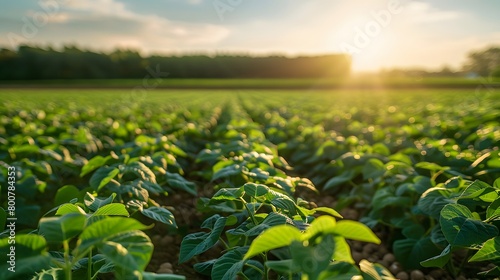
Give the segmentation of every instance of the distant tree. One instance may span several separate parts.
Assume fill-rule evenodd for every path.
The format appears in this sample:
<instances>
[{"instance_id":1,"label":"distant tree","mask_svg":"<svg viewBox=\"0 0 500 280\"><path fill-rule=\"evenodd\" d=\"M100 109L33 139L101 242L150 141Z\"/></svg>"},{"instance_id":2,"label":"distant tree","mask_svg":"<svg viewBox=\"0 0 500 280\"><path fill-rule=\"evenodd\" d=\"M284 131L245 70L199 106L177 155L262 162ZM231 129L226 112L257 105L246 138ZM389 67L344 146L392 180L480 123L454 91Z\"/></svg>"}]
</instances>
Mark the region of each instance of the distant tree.
<instances>
[{"instance_id":1,"label":"distant tree","mask_svg":"<svg viewBox=\"0 0 500 280\"><path fill-rule=\"evenodd\" d=\"M491 74L491 76L496 78L500 78L500 67L496 68Z\"/></svg>"},{"instance_id":2,"label":"distant tree","mask_svg":"<svg viewBox=\"0 0 500 280\"><path fill-rule=\"evenodd\" d=\"M448 65L444 65L441 70L437 73L440 76L454 76L456 74L454 70Z\"/></svg>"},{"instance_id":3,"label":"distant tree","mask_svg":"<svg viewBox=\"0 0 500 280\"><path fill-rule=\"evenodd\" d=\"M75 46L64 46L61 50L56 50L51 47L46 48L22 45L15 51L0 48L0 80L68 79L98 79L121 78L144 78L156 71L168 73L170 78L325 78L340 77L348 75L350 71L350 60L345 59L344 54L337 54L318 56L289 58L282 56L275 56L259 57L236 55L225 55L209 56L201 54L178 56L156 56L142 57L138 51L132 50L116 50L110 53L100 53L80 49Z\"/></svg>"},{"instance_id":4,"label":"distant tree","mask_svg":"<svg viewBox=\"0 0 500 280\"><path fill-rule=\"evenodd\" d=\"M470 72L474 72L484 77L492 75L494 71L500 67L500 47L493 46L486 49L469 53L467 62L464 66L464 70Z\"/></svg>"}]
</instances>

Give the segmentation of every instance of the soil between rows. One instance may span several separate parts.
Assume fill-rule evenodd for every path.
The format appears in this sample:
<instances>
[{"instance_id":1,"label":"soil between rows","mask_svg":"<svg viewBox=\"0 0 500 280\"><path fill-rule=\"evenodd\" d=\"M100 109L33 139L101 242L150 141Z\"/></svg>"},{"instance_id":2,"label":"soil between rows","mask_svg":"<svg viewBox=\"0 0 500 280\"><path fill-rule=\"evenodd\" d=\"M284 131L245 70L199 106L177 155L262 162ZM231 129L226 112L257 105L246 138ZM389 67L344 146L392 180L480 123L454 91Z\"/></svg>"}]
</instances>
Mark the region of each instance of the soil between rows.
<instances>
[{"instance_id":1,"label":"soil between rows","mask_svg":"<svg viewBox=\"0 0 500 280\"><path fill-rule=\"evenodd\" d=\"M198 198L186 193L178 193L164 199L165 205L174 205L172 212L176 218L178 228L178 234L173 234L166 228L156 227L149 233L155 248L152 258L146 271L161 273L172 273L182 275L189 279L208 279L208 277L197 273L192 266L196 263L206 261L220 257L223 250L222 246L217 246L183 264L178 264L180 248L183 236L189 233L198 232L204 219L203 214L196 210L196 202ZM478 279L476 278L468 278L463 275L452 277L444 269L415 270L404 270L391 251L391 246L388 239L388 232L382 228L375 228L374 232L383 242L379 245L355 241L349 241L353 258L358 263L363 259L376 263L380 263L390 270L393 275L402 280L453 280ZM319 206L325 206L335 208L335 198L329 195L321 195L308 191L300 193L301 197L315 203ZM358 210L351 208L346 208L339 212L345 219L356 220L360 218ZM491 266L482 266L479 271L484 271L491 268ZM201 194L200 196L211 197L205 190L205 195Z\"/></svg>"}]
</instances>

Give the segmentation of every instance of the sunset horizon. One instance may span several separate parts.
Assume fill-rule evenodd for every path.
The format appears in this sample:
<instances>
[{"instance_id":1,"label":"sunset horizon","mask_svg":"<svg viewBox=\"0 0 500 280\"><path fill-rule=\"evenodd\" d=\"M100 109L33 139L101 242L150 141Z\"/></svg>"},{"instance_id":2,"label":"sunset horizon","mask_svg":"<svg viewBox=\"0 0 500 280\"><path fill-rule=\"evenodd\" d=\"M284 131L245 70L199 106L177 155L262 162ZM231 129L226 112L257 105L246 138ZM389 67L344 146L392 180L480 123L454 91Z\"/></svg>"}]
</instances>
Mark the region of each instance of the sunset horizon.
<instances>
[{"instance_id":1,"label":"sunset horizon","mask_svg":"<svg viewBox=\"0 0 500 280\"><path fill-rule=\"evenodd\" d=\"M445 67L460 71L469 52L500 44L500 33L494 26L500 26L500 19L495 17L495 10L500 9L500 2L483 1L481 5L474 5L466 1L454 1L453 5L441 2L384 0L361 4L336 1L319 1L309 2L276 0L265 5L248 1L207 1L203 0L146 2L140 6L131 1L107 0L74 2L65 0L48 0L39 2L31 1L4 3L6 8L0 11L0 47L12 49L22 44L44 47L51 46L59 48L65 45L71 45L100 52L108 52L117 48L138 50L143 55L173 55L199 53L210 55L221 53L230 54L306 56L340 53L352 54L352 68L354 72L376 71L395 68L413 69L417 68L436 70Z\"/></svg>"}]
</instances>

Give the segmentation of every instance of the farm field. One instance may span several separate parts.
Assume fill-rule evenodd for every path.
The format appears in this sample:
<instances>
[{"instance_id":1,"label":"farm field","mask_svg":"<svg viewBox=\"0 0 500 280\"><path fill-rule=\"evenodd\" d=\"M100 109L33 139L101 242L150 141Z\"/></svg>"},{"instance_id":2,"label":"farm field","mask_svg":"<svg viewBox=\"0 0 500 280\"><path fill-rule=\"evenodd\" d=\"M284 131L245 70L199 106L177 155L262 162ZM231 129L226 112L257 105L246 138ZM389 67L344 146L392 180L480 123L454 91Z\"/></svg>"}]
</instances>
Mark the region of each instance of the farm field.
<instances>
[{"instance_id":1,"label":"farm field","mask_svg":"<svg viewBox=\"0 0 500 280\"><path fill-rule=\"evenodd\" d=\"M66 80L31 80L27 81L9 80L1 81L0 88L60 88L64 89L69 88L115 88L128 89L138 87L142 87L150 90L158 88L191 89L302 89L333 89L352 88L356 89L387 88L466 88L475 89L479 87L486 90L500 86L500 79L491 77L469 78L447 77L368 77L332 78L300 78L292 79L288 78L278 79L241 78L227 79L180 79L170 78L167 73L160 72L157 77L146 76L142 79L88 79L76 80L72 79Z\"/></svg>"},{"instance_id":2,"label":"farm field","mask_svg":"<svg viewBox=\"0 0 500 280\"><path fill-rule=\"evenodd\" d=\"M500 118L500 90L471 83L476 88L458 89L301 90L145 89L139 94L130 89L0 89L0 229L0 279L116 279L483 279L492 279L500 274ZM13 257L16 272L8 272Z\"/></svg>"}]
</instances>

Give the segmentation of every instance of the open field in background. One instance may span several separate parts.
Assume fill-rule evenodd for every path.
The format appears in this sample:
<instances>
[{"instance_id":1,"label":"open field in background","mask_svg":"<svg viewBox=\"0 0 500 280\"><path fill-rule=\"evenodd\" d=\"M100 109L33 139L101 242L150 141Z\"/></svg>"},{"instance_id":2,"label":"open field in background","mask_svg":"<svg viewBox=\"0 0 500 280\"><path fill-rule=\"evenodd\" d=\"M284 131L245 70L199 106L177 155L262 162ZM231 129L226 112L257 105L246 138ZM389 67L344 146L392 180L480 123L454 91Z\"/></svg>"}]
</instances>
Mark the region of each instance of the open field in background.
<instances>
[{"instance_id":1,"label":"open field in background","mask_svg":"<svg viewBox=\"0 0 500 280\"><path fill-rule=\"evenodd\" d=\"M143 79L120 79L66 80L42 80L18 81L14 80L4 81L0 81L0 88L69 88L73 87L80 88L120 88L125 89L129 88L142 87L149 89L159 88L214 89L308 89L351 88L353 89L366 88L469 88L482 87L487 89L500 87L500 78L459 78L455 77L445 78L441 77L431 78L394 78L372 77L356 77L345 79L233 79L172 79L167 77L157 79L150 77L146 77Z\"/></svg>"},{"instance_id":2,"label":"open field in background","mask_svg":"<svg viewBox=\"0 0 500 280\"><path fill-rule=\"evenodd\" d=\"M350 238L347 249L336 255L337 262L316 267L315 273L336 278L340 270L347 275L363 274L375 262L381 264L396 277L417 279L423 273L436 279L470 278L488 269L496 270L498 252L477 257L482 263L464 261L463 255L474 256L482 244L488 250L497 250L486 243L498 239L497 216L500 193L500 90L485 87L462 89L308 90L281 90L147 89L136 95L132 89L0 89L0 160L18 168L19 189L17 199L18 236L37 229L54 242L44 214L61 205L77 205L91 217L100 210L92 206L93 197L103 198L115 195L113 208L105 209L118 216L129 215L145 224L156 223L154 228L145 230L155 249L141 251L148 271L183 275L190 279L202 279L211 275L212 279L223 279L218 263L239 262L247 250L256 252L255 237L266 228L292 221L299 228L323 211L336 217L334 208L346 218L360 221L369 226L378 236L373 236L361 228L357 234L337 232L337 238ZM262 279L262 268L273 266L254 254L248 253L254 264L241 272L251 279ZM50 268L46 249L38 247L24 253L40 256L23 274ZM221 234L202 249L198 245L208 238L208 233L199 233L201 224L206 217L210 230ZM141 81L103 81L105 86L130 85ZM233 81L209 81L213 87L232 87ZM447 85L447 79L425 80L426 85ZM286 81L285 85L306 86L305 81ZM127 268L114 266L114 274L127 273ZM453 80L454 84L476 85L468 80ZM63 86L85 86L86 82L74 81ZM482 230L463 227L462 219ZM269 275L283 274L283 268L277 268ZM263 82L247 80L249 87ZM383 242L379 246L359 241ZM188 81L164 81L187 85ZM272 257L286 259L287 255L277 254ZM231 268L234 273L240 272L237 265ZM360 269L350 264L364 263ZM193 265L203 261L210 261L204 265ZM7 177L0 177L3 186ZM230 224L228 217L236 217ZM2 174L8 170L2 165Z\"/></svg>"}]
</instances>

